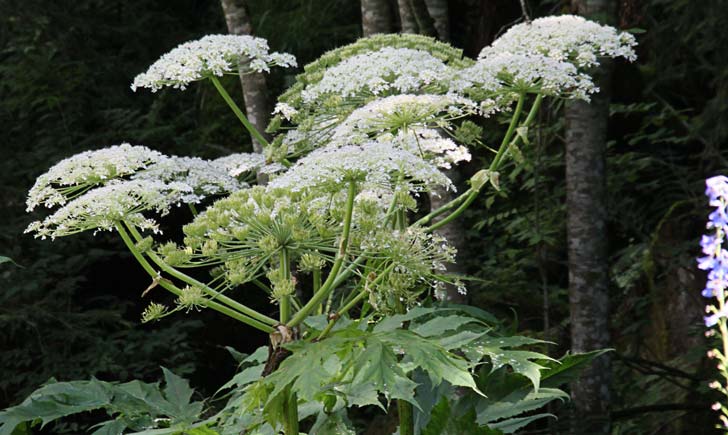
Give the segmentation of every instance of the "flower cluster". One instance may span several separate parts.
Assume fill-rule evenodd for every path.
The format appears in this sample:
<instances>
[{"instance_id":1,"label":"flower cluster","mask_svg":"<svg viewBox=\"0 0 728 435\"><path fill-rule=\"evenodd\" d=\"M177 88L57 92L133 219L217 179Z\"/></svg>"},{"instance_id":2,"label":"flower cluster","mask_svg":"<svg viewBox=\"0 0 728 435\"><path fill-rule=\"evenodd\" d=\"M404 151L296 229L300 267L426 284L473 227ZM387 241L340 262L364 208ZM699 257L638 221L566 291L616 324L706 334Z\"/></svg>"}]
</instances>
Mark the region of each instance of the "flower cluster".
<instances>
[{"instance_id":1,"label":"flower cluster","mask_svg":"<svg viewBox=\"0 0 728 435\"><path fill-rule=\"evenodd\" d=\"M166 158L163 154L143 146L134 146L127 143L97 150L82 152L59 162L38 178L28 193L27 206L27 211L31 211L39 205L43 205L49 208L58 205L63 205L68 201L82 194L92 187L104 184L114 179L130 175Z\"/></svg>"},{"instance_id":2,"label":"flower cluster","mask_svg":"<svg viewBox=\"0 0 728 435\"><path fill-rule=\"evenodd\" d=\"M349 181L357 181L364 185L381 186L389 186L394 184L398 177L405 177L419 186L424 185L425 189L437 186L455 190L452 182L434 166L422 158L396 146L390 142L380 141L371 141L359 145L329 146L315 150L298 161L293 167L271 182L270 186L295 191L310 189L319 189L325 191L336 192L342 190Z\"/></svg>"},{"instance_id":3,"label":"flower cluster","mask_svg":"<svg viewBox=\"0 0 728 435\"><path fill-rule=\"evenodd\" d=\"M166 86L184 90L189 83L212 76L221 76L225 73L235 72L241 70L245 71L268 72L271 66L296 67L296 59L290 54L273 52L269 54L269 49L266 39L244 35L208 35L198 40L184 43L164 55L149 67L147 71L138 75L134 80L131 87L135 92L137 88L149 88L155 92Z\"/></svg>"},{"instance_id":4,"label":"flower cluster","mask_svg":"<svg viewBox=\"0 0 728 435\"><path fill-rule=\"evenodd\" d=\"M442 169L451 169L453 164L470 161L472 157L467 147L455 143L452 139L444 137L436 130L421 128L407 131L401 132L392 138L392 143L399 147L422 157Z\"/></svg>"},{"instance_id":5,"label":"flower cluster","mask_svg":"<svg viewBox=\"0 0 728 435\"><path fill-rule=\"evenodd\" d=\"M347 141L349 137L359 135L375 137L386 132L394 132L418 126L430 126L447 128L452 120L477 113L477 106L475 102L466 98L452 95L432 95L428 94L418 95L403 94L390 96L375 100L355 110L340 124L334 129L332 141L337 142Z\"/></svg>"},{"instance_id":6,"label":"flower cluster","mask_svg":"<svg viewBox=\"0 0 728 435\"><path fill-rule=\"evenodd\" d=\"M588 67L597 65L599 57L621 57L633 62L636 58L635 50L636 41L633 35L623 32L619 32L613 27L599 24L579 16L571 15L562 15L536 19L529 23L522 23L512 27L489 46L484 48L479 55L479 59L486 58L494 54L507 52L522 54L541 54L558 61L572 62L579 67Z\"/></svg>"},{"instance_id":7,"label":"flower cluster","mask_svg":"<svg viewBox=\"0 0 728 435\"><path fill-rule=\"evenodd\" d=\"M454 91L466 88L475 88L493 94L512 94L504 101L509 102L513 100L513 96L523 93L540 93L550 96L589 100L589 95L598 91L590 76L579 72L573 64L562 61L536 53L530 54L516 54L509 52L496 52L482 59L472 66L455 74L457 79L453 81L451 89Z\"/></svg>"},{"instance_id":8,"label":"flower cluster","mask_svg":"<svg viewBox=\"0 0 728 435\"><path fill-rule=\"evenodd\" d=\"M716 209L710 214L707 228L713 230L711 234L703 236L700 242L704 256L698 259L698 265L700 269L708 271L708 282L701 295L708 298L716 298L719 307L710 305L706 308L710 315L705 318L705 324L709 327L716 325L721 318L728 317L728 308L725 304L726 295L725 291L728 286L728 252L723 245L728 231L728 177L718 176L706 180L706 194L709 198L709 204Z\"/></svg>"},{"instance_id":9,"label":"flower cluster","mask_svg":"<svg viewBox=\"0 0 728 435\"><path fill-rule=\"evenodd\" d=\"M236 191L248 185L239 181L221 167L212 162L195 157L180 157L174 156L165 158L146 169L135 174L132 178L143 180L161 181L165 183L178 182L189 186L190 192L181 198L181 202L188 203L198 203L208 196L219 195Z\"/></svg>"},{"instance_id":10,"label":"flower cluster","mask_svg":"<svg viewBox=\"0 0 728 435\"><path fill-rule=\"evenodd\" d=\"M707 228L711 233L703 236L700 243L704 256L698 259L698 268L708 271L708 282L702 293L705 298L710 298L715 302L706 307L707 315L704 320L707 327L712 328L717 325L719 333L725 339L728 334L728 292L728 252L724 245L728 231L728 177L722 176L716 176L706 180L706 194L709 199L709 204L716 209L710 213ZM722 351L714 348L708 352L709 357L719 360L718 368L725 382L712 381L710 386L728 397L728 349L724 345ZM728 428L728 408L718 402L713 405L713 409L722 413L720 418L725 428ZM711 336L716 334L715 329L710 329L706 335Z\"/></svg>"},{"instance_id":11,"label":"flower cluster","mask_svg":"<svg viewBox=\"0 0 728 435\"><path fill-rule=\"evenodd\" d=\"M326 95L335 95L343 97L351 97L365 95L385 95L395 93L409 93L422 90L428 85L439 82L448 77L450 70L446 64L429 53L424 51L406 48L396 48L386 47L379 50L353 56L326 70L320 81L307 87L302 93L304 103L310 103Z\"/></svg>"},{"instance_id":12,"label":"flower cluster","mask_svg":"<svg viewBox=\"0 0 728 435\"><path fill-rule=\"evenodd\" d=\"M230 176L237 177L245 173L250 173L255 171L265 165L265 155L258 153L236 153L216 159L212 163L226 171Z\"/></svg>"},{"instance_id":13,"label":"flower cluster","mask_svg":"<svg viewBox=\"0 0 728 435\"><path fill-rule=\"evenodd\" d=\"M71 201L42 221L35 221L28 226L25 232L30 232L43 239L70 235L89 230L113 230L117 223L123 220L130 224L145 230L159 231L156 221L143 215L143 211L154 211L163 215L167 213L172 205L180 203L185 196L192 194L192 189L189 185L177 182L167 183L155 180L114 180L103 186L91 190Z\"/></svg>"}]
</instances>

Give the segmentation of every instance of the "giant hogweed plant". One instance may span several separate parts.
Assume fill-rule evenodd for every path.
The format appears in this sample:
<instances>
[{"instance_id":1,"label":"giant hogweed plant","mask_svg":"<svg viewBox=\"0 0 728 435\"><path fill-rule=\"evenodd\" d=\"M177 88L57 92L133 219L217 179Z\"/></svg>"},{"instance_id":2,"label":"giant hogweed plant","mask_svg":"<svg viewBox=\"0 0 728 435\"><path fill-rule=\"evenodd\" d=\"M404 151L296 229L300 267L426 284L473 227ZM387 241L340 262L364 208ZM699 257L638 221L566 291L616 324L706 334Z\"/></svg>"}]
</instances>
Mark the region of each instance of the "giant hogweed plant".
<instances>
[{"instance_id":1,"label":"giant hogweed plant","mask_svg":"<svg viewBox=\"0 0 728 435\"><path fill-rule=\"evenodd\" d=\"M94 433L195 434L355 434L355 407L397 414L399 434L510 433L549 414L535 412L549 402L567 397L558 387L597 354L567 355L559 362L527 348L540 340L505 334L496 319L478 308L446 304L445 285L466 292L462 278L446 273L446 265L455 261L455 251L436 231L459 217L485 188L499 189L499 170L506 159L516 157L544 98L585 99L598 90L587 72L603 57L634 59L634 37L574 16L546 17L513 27L472 61L448 45L415 35L378 35L330 52L304 68L293 86L279 98L269 130L277 134L270 143L252 126L218 79L223 75L296 65L292 55L269 52L265 40L246 36L211 35L173 49L135 79L131 88L185 88L195 81L210 80L251 136L266 146L264 155L239 153L211 161L164 155L140 145L124 144L71 156L40 176L28 195L28 211L43 206L58 210L26 229L37 237L53 239L85 231L116 231L153 282L149 289L161 288L177 296L175 306L152 302L142 313L142 322L158 321L178 311L214 310L270 337L270 344L240 361L240 372L209 401L193 402L188 383L165 369L165 383L51 382L19 404L0 413L0 435L33 422L45 423L70 414L103 408L112 419L97 426ZM483 147L493 158L470 179L468 187L439 209L421 210L423 197L456 188L443 171L471 158L470 147ZM188 206L195 218L183 227L182 244L163 239L159 222L174 206ZM479 119L497 116L508 118L499 145L483 144ZM248 291L263 291L270 299L269 310L255 310L245 303ZM259 173L267 174L267 185L253 185Z\"/></svg>"}]
</instances>

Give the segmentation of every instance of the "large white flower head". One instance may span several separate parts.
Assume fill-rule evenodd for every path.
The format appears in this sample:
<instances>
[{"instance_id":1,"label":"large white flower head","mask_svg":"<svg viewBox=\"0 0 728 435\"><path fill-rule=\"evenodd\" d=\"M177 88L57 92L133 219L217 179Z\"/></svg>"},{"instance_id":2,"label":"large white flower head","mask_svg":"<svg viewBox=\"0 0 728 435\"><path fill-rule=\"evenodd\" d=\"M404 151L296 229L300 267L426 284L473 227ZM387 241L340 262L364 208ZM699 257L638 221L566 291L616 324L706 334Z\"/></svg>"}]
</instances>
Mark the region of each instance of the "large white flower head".
<instances>
[{"instance_id":1,"label":"large white flower head","mask_svg":"<svg viewBox=\"0 0 728 435\"><path fill-rule=\"evenodd\" d=\"M325 95L337 95L345 98L359 96L384 95L396 93L410 93L422 90L429 85L437 83L447 78L450 69L443 61L424 51L406 48L385 47L377 51L369 52L353 56L327 69L320 81L309 86L302 92L303 103L311 103Z\"/></svg>"},{"instance_id":2,"label":"large white flower head","mask_svg":"<svg viewBox=\"0 0 728 435\"><path fill-rule=\"evenodd\" d=\"M127 143L92 151L86 151L65 159L54 165L44 174L39 177L29 192L27 202L27 211L31 211L36 207L42 204L49 208L57 205L61 205L85 192L92 187L107 183L113 179L130 175L149 166L165 158L163 154L143 146L133 146Z\"/></svg>"},{"instance_id":3,"label":"large white flower head","mask_svg":"<svg viewBox=\"0 0 728 435\"><path fill-rule=\"evenodd\" d=\"M428 94L418 95L405 94L390 96L375 100L355 110L334 130L332 140L336 142L347 141L348 137L361 135L375 137L383 133L392 133L413 128L430 126L441 128L450 128L450 124L453 120L478 113L477 104L473 101L463 97L452 95L432 95Z\"/></svg>"},{"instance_id":4,"label":"large white flower head","mask_svg":"<svg viewBox=\"0 0 728 435\"><path fill-rule=\"evenodd\" d=\"M510 102L521 93L541 93L546 95L577 99L589 100L589 95L598 91L590 76L584 73L580 73L575 65L536 53L526 54L507 52L498 52L478 60L475 65L459 72L456 83L459 88L476 88L496 96L493 104L498 107Z\"/></svg>"},{"instance_id":5,"label":"large white flower head","mask_svg":"<svg viewBox=\"0 0 728 435\"><path fill-rule=\"evenodd\" d=\"M372 141L358 145L332 146L317 149L301 159L291 168L270 183L271 187L288 189L294 191L309 189L337 192L344 188L350 181L355 181L363 185L380 186L393 186L401 176L416 190L429 189L436 186L454 189L452 182L433 165L419 156L400 148L388 141Z\"/></svg>"},{"instance_id":6,"label":"large white flower head","mask_svg":"<svg viewBox=\"0 0 728 435\"><path fill-rule=\"evenodd\" d=\"M208 35L198 40L184 43L164 55L149 67L147 71L138 75L134 80L131 87L135 92L137 88L149 88L154 92L166 86L184 90L189 83L212 76L221 76L226 73L239 71L242 67L244 71L268 72L271 66L290 67L296 67L296 60L292 55L285 53L269 52L268 42L264 39L247 35Z\"/></svg>"},{"instance_id":7,"label":"large white flower head","mask_svg":"<svg viewBox=\"0 0 728 435\"><path fill-rule=\"evenodd\" d=\"M153 211L163 215L167 213L172 205L180 203L185 195L192 193L192 187L180 182L166 183L155 180L114 180L103 186L93 189L74 199L43 220L31 223L25 231L35 233L35 237L45 238L49 237L53 238L70 235L89 230L112 230L117 223L123 220L142 229L158 230L156 220L144 216L142 212Z\"/></svg>"},{"instance_id":8,"label":"large white flower head","mask_svg":"<svg viewBox=\"0 0 728 435\"><path fill-rule=\"evenodd\" d=\"M243 174L254 172L265 165L266 159L264 155L260 153L236 153L227 156L221 157L212 161L212 163L226 171L230 176L237 177Z\"/></svg>"},{"instance_id":9,"label":"large white flower head","mask_svg":"<svg viewBox=\"0 0 728 435\"><path fill-rule=\"evenodd\" d=\"M633 62L636 58L634 48L637 44L633 35L625 32L619 32L613 27L599 24L579 16L571 15L561 15L536 19L529 23L521 23L511 28L489 46L484 48L479 55L480 59L488 57L494 54L506 52L519 53L538 53L557 60L573 62L579 67L588 67L597 65L599 57L621 57Z\"/></svg>"},{"instance_id":10,"label":"large white flower head","mask_svg":"<svg viewBox=\"0 0 728 435\"><path fill-rule=\"evenodd\" d=\"M216 195L233 192L245 188L247 184L239 181L218 165L206 160L195 157L182 157L172 156L161 160L146 169L135 174L132 179L159 181L165 183L180 182L190 187L192 191L182 197L181 201L185 203L198 203L206 197Z\"/></svg>"}]
</instances>

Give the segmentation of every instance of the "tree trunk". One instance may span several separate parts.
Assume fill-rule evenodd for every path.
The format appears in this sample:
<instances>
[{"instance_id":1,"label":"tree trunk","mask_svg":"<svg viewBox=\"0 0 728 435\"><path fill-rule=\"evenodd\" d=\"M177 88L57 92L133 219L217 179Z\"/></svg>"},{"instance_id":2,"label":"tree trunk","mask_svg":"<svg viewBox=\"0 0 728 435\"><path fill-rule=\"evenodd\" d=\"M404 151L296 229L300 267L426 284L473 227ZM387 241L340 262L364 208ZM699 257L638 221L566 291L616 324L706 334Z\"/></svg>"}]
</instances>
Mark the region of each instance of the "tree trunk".
<instances>
[{"instance_id":1,"label":"tree trunk","mask_svg":"<svg viewBox=\"0 0 728 435\"><path fill-rule=\"evenodd\" d=\"M438 36L436 31L433 19L430 15L424 0L398 0L398 8L400 19L402 33L412 33L430 36Z\"/></svg>"},{"instance_id":2,"label":"tree trunk","mask_svg":"<svg viewBox=\"0 0 728 435\"><path fill-rule=\"evenodd\" d=\"M267 87L265 77L262 73L248 73L240 76L247 119L266 138L265 129L269 120L270 107L267 95ZM250 17L245 0L221 0L227 26L229 33L237 35L252 35L253 31ZM251 138L254 152L262 153L263 149L261 144L253 138Z\"/></svg>"},{"instance_id":3,"label":"tree trunk","mask_svg":"<svg viewBox=\"0 0 728 435\"><path fill-rule=\"evenodd\" d=\"M391 33L394 31L392 11L388 0L361 0L362 28L363 37L365 37L380 33Z\"/></svg>"},{"instance_id":4,"label":"tree trunk","mask_svg":"<svg viewBox=\"0 0 728 435\"><path fill-rule=\"evenodd\" d=\"M605 60L595 73L601 92L593 97L591 103L573 101L566 105L566 173L567 195L567 226L572 352L582 352L606 348L610 346L609 319L609 293L606 223L606 187L605 160L607 133L608 109L610 95L609 80L612 63ZM609 411L611 375L611 357L606 355L597 359L571 386L572 397L577 416L574 423L578 433L610 433ZM615 12L613 0L573 0L575 12L588 17L611 18Z\"/></svg>"},{"instance_id":5,"label":"tree trunk","mask_svg":"<svg viewBox=\"0 0 728 435\"><path fill-rule=\"evenodd\" d=\"M438 37L441 41L450 42L450 24L449 15L448 0L425 0L426 6L429 13L434 22L434 26Z\"/></svg>"},{"instance_id":6,"label":"tree trunk","mask_svg":"<svg viewBox=\"0 0 728 435\"><path fill-rule=\"evenodd\" d=\"M447 272L455 274L464 274L465 271L460 262L462 255L466 250L464 227L461 220L456 220L436 230L437 234L446 238L451 246L455 248L460 255L456 257L456 263L447 265ZM444 205L455 198L456 196L453 192L442 188L435 188L433 192L430 196L430 207L432 211ZM450 285L446 285L445 290L445 299L450 302L461 304L468 304L468 296L459 292L456 286ZM461 178L459 172L456 167L455 169L443 172L457 185ZM439 221L441 219L436 219L435 222Z\"/></svg>"}]
</instances>

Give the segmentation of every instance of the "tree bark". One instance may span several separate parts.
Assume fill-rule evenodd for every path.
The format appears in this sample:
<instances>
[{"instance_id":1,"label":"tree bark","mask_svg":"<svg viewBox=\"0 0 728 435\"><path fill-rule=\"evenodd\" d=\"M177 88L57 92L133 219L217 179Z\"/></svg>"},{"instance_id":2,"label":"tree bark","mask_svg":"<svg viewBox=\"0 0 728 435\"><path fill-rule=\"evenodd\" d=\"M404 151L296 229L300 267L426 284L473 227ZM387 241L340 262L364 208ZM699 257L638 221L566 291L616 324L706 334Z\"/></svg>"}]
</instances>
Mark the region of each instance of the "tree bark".
<instances>
[{"instance_id":1,"label":"tree bark","mask_svg":"<svg viewBox=\"0 0 728 435\"><path fill-rule=\"evenodd\" d=\"M425 0L398 0L398 8L400 19L402 33L409 33L420 34L430 36L438 36L433 19L428 11Z\"/></svg>"},{"instance_id":2,"label":"tree bark","mask_svg":"<svg viewBox=\"0 0 728 435\"><path fill-rule=\"evenodd\" d=\"M456 220L436 230L436 234L446 238L451 246L455 248L460 255L466 250L465 231L461 221ZM435 188L430 197L430 209L434 210L444 205L456 197L454 193L443 188ZM459 292L456 286L450 285L445 285L445 299L450 302L461 304L468 304L468 296ZM458 261L462 258L456 255L456 263L447 265L447 273L462 274L466 271ZM458 168L447 171L442 171L457 185L461 178ZM440 221L437 218L435 222Z\"/></svg>"},{"instance_id":3,"label":"tree bark","mask_svg":"<svg viewBox=\"0 0 728 435\"><path fill-rule=\"evenodd\" d=\"M362 28L362 34L365 37L381 33L391 33L394 31L393 20L393 14L388 0L361 0Z\"/></svg>"},{"instance_id":4,"label":"tree bark","mask_svg":"<svg viewBox=\"0 0 728 435\"><path fill-rule=\"evenodd\" d=\"M267 95L267 87L265 76L261 73L248 73L240 76L247 119L268 140L265 130L270 117L270 106ZM223 10L229 34L242 35L252 35L253 31L249 13L245 0L221 0ZM259 153L263 151L262 145L255 139L251 138L254 152Z\"/></svg>"},{"instance_id":5,"label":"tree bark","mask_svg":"<svg viewBox=\"0 0 728 435\"><path fill-rule=\"evenodd\" d=\"M601 90L589 103L578 101L569 102L565 107L566 130L567 237L568 241L569 288L572 352L583 352L610 347L609 320L609 291L606 222L606 182L605 165L608 113L610 94L609 78L613 63L605 60L595 72L595 79ZM576 413L574 433L610 433L610 415L611 357L607 354L596 359L570 387ZM614 16L615 9L613 0L572 0L575 12L590 18L600 17L603 21Z\"/></svg>"},{"instance_id":6,"label":"tree bark","mask_svg":"<svg viewBox=\"0 0 728 435\"><path fill-rule=\"evenodd\" d=\"M450 42L450 24L449 15L448 0L425 0L426 6L430 16L434 22L434 26L438 37L441 41Z\"/></svg>"}]
</instances>

